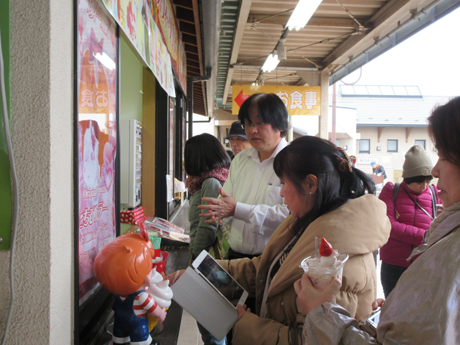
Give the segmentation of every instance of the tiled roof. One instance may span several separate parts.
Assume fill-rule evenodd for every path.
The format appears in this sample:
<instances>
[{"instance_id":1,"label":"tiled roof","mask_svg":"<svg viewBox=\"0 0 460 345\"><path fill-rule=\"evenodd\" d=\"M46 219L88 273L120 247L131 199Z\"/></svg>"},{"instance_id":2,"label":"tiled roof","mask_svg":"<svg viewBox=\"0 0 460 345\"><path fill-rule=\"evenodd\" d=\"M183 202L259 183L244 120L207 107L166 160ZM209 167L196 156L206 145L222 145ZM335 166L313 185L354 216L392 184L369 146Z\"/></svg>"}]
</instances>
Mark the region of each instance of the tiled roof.
<instances>
[{"instance_id":1,"label":"tiled roof","mask_svg":"<svg viewBox=\"0 0 460 345\"><path fill-rule=\"evenodd\" d=\"M380 97L357 97L353 98L337 97L337 106L357 108L357 116L356 120L357 126L407 126L418 127L427 126L427 119L431 112L435 106L445 104L451 97L425 96L422 98L398 98L392 97L388 98Z\"/></svg>"}]
</instances>

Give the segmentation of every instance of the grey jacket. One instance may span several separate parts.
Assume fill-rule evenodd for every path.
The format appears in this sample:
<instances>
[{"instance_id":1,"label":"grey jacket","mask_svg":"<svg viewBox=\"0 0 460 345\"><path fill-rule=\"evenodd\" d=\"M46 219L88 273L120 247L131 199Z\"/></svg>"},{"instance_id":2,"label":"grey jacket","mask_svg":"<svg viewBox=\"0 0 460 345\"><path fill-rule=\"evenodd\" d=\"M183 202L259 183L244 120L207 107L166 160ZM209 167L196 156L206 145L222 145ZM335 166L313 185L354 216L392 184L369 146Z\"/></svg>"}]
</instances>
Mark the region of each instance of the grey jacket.
<instances>
[{"instance_id":1,"label":"grey jacket","mask_svg":"<svg viewBox=\"0 0 460 345\"><path fill-rule=\"evenodd\" d=\"M324 304L308 314L304 327L304 344L353 344L357 345L370 344L432 344L443 345L460 344L460 254L460 203L456 203L448 208L432 223L425 252L406 270L384 304L377 330L377 341L356 328L356 321L350 318L344 310L336 305Z\"/></svg>"},{"instance_id":2,"label":"grey jacket","mask_svg":"<svg viewBox=\"0 0 460 345\"><path fill-rule=\"evenodd\" d=\"M214 244L216 237L216 232L218 227L218 223L206 224L204 223L208 218L199 217L199 213L206 213L208 210L201 210L196 207L202 203L201 198L204 197L218 198L219 194L219 190L222 186L218 179L213 178L209 178L203 181L201 190L194 193L190 200L189 214L190 230L190 251L193 258L196 258L203 249L208 250Z\"/></svg>"}]
</instances>

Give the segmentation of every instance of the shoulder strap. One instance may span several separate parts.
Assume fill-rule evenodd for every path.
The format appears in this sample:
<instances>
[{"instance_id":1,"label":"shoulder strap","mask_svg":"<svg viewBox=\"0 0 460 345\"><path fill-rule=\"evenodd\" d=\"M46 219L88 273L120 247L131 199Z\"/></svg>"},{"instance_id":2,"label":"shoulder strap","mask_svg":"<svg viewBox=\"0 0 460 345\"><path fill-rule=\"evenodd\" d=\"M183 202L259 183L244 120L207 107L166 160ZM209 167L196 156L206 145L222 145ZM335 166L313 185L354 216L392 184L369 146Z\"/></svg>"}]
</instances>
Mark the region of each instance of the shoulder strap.
<instances>
[{"instance_id":1,"label":"shoulder strap","mask_svg":"<svg viewBox=\"0 0 460 345\"><path fill-rule=\"evenodd\" d=\"M393 198L395 202L399 189L400 185L400 183L395 183L394 185Z\"/></svg>"},{"instance_id":2,"label":"shoulder strap","mask_svg":"<svg viewBox=\"0 0 460 345\"><path fill-rule=\"evenodd\" d=\"M400 185L400 183L395 183L394 186L393 196L394 202L394 208L395 218L398 219L399 217L399 215L396 209L396 200Z\"/></svg>"},{"instance_id":3,"label":"shoulder strap","mask_svg":"<svg viewBox=\"0 0 460 345\"><path fill-rule=\"evenodd\" d=\"M433 185L431 183L429 186L431 192L432 200L432 209L433 219L436 218L437 214L437 200L435 190Z\"/></svg>"}]
</instances>

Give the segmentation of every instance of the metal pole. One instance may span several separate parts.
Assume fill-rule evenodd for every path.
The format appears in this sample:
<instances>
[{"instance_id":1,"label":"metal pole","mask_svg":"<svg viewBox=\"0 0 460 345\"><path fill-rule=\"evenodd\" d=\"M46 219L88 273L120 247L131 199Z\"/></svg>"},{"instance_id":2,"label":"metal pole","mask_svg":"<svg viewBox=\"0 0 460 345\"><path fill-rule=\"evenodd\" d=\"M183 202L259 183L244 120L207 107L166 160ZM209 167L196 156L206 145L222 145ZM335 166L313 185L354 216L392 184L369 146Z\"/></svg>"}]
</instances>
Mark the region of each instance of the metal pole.
<instances>
[{"instance_id":1,"label":"metal pole","mask_svg":"<svg viewBox=\"0 0 460 345\"><path fill-rule=\"evenodd\" d=\"M333 86L332 105L332 127L331 140L334 145L336 145L336 85L334 82Z\"/></svg>"}]
</instances>

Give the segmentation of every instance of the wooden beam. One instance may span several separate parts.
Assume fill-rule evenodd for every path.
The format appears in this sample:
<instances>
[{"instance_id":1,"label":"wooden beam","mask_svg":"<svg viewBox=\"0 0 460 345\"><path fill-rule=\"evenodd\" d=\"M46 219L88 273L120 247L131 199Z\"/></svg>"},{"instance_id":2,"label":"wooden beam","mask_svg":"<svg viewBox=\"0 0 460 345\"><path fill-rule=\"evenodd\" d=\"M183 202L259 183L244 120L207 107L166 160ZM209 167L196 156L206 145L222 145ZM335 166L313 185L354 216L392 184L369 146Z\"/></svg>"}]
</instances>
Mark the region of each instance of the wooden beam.
<instances>
[{"instance_id":1,"label":"wooden beam","mask_svg":"<svg viewBox=\"0 0 460 345\"><path fill-rule=\"evenodd\" d=\"M185 34L196 36L195 27L194 23L180 22L179 23L179 30L183 33L187 33Z\"/></svg>"},{"instance_id":2,"label":"wooden beam","mask_svg":"<svg viewBox=\"0 0 460 345\"><path fill-rule=\"evenodd\" d=\"M188 35L182 35L182 41L186 44L197 47L197 41L196 37Z\"/></svg>"},{"instance_id":3,"label":"wooden beam","mask_svg":"<svg viewBox=\"0 0 460 345\"><path fill-rule=\"evenodd\" d=\"M380 142L380 138L383 131L384 127L379 127L377 128L378 130L378 142Z\"/></svg>"},{"instance_id":4,"label":"wooden beam","mask_svg":"<svg viewBox=\"0 0 460 345\"><path fill-rule=\"evenodd\" d=\"M411 127L406 127L406 143L408 143L408 140L411 132L413 128Z\"/></svg>"},{"instance_id":5,"label":"wooden beam","mask_svg":"<svg viewBox=\"0 0 460 345\"><path fill-rule=\"evenodd\" d=\"M192 10L188 10L183 8L178 7L176 12L176 16L178 20L194 24L194 13Z\"/></svg>"},{"instance_id":6,"label":"wooden beam","mask_svg":"<svg viewBox=\"0 0 460 345\"><path fill-rule=\"evenodd\" d=\"M196 31L195 29L197 40L197 47L199 60L200 68L200 75L203 75L204 73L202 51L201 30L199 14L199 9L198 0L192 0L195 25ZM202 96L205 95L205 87L204 82L201 82L202 90ZM207 113L206 105L206 101L205 104L205 113Z\"/></svg>"},{"instance_id":7,"label":"wooden beam","mask_svg":"<svg viewBox=\"0 0 460 345\"><path fill-rule=\"evenodd\" d=\"M189 10L193 10L193 8L190 0L174 0L173 3L178 7L184 8Z\"/></svg>"},{"instance_id":8,"label":"wooden beam","mask_svg":"<svg viewBox=\"0 0 460 345\"><path fill-rule=\"evenodd\" d=\"M200 63L200 70L201 68L201 55L200 51L197 44L197 46L184 45L185 51L185 52L200 56L199 57Z\"/></svg>"}]
</instances>

